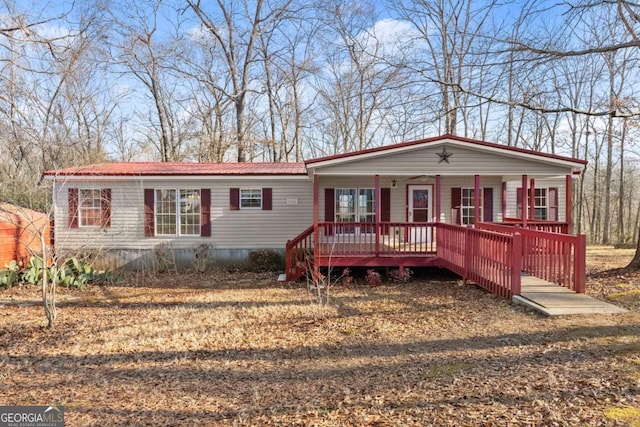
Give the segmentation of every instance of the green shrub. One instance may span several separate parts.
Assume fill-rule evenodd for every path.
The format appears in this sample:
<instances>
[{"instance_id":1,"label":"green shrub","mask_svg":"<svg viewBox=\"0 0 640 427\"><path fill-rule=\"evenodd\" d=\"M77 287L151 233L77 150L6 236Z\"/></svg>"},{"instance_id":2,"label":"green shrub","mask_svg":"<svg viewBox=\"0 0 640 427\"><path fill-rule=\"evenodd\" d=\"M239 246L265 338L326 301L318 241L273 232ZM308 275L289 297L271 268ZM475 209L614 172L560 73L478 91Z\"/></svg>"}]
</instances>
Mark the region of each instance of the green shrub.
<instances>
[{"instance_id":1,"label":"green shrub","mask_svg":"<svg viewBox=\"0 0 640 427\"><path fill-rule=\"evenodd\" d=\"M22 272L20 279L24 282L31 284L37 284L41 282L43 275L44 270L43 266L43 262L41 258L36 256L30 258L29 262L26 267ZM50 277L50 274L47 276ZM50 273L50 271L47 272Z\"/></svg>"},{"instance_id":2,"label":"green shrub","mask_svg":"<svg viewBox=\"0 0 640 427\"><path fill-rule=\"evenodd\" d=\"M21 269L22 265L13 259L10 263L5 266L5 269L0 269L0 287L10 288L11 287L18 282L20 269Z\"/></svg>"},{"instance_id":3,"label":"green shrub","mask_svg":"<svg viewBox=\"0 0 640 427\"><path fill-rule=\"evenodd\" d=\"M30 259L28 266L22 272L20 279L24 282L35 285L41 283L45 269L49 281L55 273L57 283L64 287L72 287L81 289L93 281L96 276L96 272L90 264L80 260L76 257L69 258L58 268L55 266L49 267L45 267L41 258L35 256Z\"/></svg>"},{"instance_id":4,"label":"green shrub","mask_svg":"<svg viewBox=\"0 0 640 427\"><path fill-rule=\"evenodd\" d=\"M92 281L95 273L93 267L89 264L80 260L76 257L72 257L66 261L58 271L57 274L58 283L64 287L74 287L82 290L88 283Z\"/></svg>"},{"instance_id":5,"label":"green shrub","mask_svg":"<svg viewBox=\"0 0 640 427\"><path fill-rule=\"evenodd\" d=\"M284 258L279 252L272 250L264 249L260 250L252 251L249 255L250 268L254 271L259 272L279 271L285 269Z\"/></svg>"}]
</instances>

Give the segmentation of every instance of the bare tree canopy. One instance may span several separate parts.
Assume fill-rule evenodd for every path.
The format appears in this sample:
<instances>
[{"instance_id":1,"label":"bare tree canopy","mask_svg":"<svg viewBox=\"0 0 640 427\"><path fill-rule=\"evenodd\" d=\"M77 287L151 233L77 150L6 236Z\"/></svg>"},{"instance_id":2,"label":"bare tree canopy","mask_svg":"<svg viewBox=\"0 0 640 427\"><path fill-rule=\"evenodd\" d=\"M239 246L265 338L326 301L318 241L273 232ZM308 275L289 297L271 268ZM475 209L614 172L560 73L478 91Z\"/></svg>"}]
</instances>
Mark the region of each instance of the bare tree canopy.
<instances>
[{"instance_id":1,"label":"bare tree canopy","mask_svg":"<svg viewBox=\"0 0 640 427\"><path fill-rule=\"evenodd\" d=\"M511 2L431 0L358 1L172 0L77 1L63 4L5 0L0 5L0 146L7 159L0 173L0 198L46 210L48 203L46 190L39 186L42 170L112 160L203 161L299 161L310 157L356 150L446 133L587 159L590 165L575 187L576 227L594 242L637 242L640 198L631 190L638 182L639 93L640 4L631 1L595 0L553 3L537 0Z\"/></svg>"}]
</instances>

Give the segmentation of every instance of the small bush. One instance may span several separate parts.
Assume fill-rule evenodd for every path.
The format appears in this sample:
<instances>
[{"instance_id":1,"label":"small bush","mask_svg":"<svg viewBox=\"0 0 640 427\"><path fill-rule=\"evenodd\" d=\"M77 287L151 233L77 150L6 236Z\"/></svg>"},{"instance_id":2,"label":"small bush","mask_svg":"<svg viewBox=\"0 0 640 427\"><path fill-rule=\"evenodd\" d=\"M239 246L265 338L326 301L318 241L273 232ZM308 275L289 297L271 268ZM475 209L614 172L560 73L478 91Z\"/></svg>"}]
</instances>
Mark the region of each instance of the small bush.
<instances>
[{"instance_id":1,"label":"small bush","mask_svg":"<svg viewBox=\"0 0 640 427\"><path fill-rule=\"evenodd\" d=\"M389 271L388 277L391 282L396 284L408 282L413 274L411 270L407 268L402 270L396 269Z\"/></svg>"},{"instance_id":2,"label":"small bush","mask_svg":"<svg viewBox=\"0 0 640 427\"><path fill-rule=\"evenodd\" d=\"M370 286L373 287L380 286L382 283L382 279L380 273L372 269L368 269L365 278L366 283Z\"/></svg>"},{"instance_id":3,"label":"small bush","mask_svg":"<svg viewBox=\"0 0 640 427\"><path fill-rule=\"evenodd\" d=\"M195 271L201 273L205 271L209 264L211 260L210 252L211 246L207 244L202 244L197 247L193 249L194 253L194 263L193 263Z\"/></svg>"},{"instance_id":4,"label":"small bush","mask_svg":"<svg viewBox=\"0 0 640 427\"><path fill-rule=\"evenodd\" d=\"M163 243L158 245L153 248L153 252L155 263L156 269L158 273L163 273L168 271L172 266L174 270L176 269L175 260L175 255L172 247L170 243Z\"/></svg>"},{"instance_id":5,"label":"small bush","mask_svg":"<svg viewBox=\"0 0 640 427\"><path fill-rule=\"evenodd\" d=\"M340 278L340 283L341 285L346 287L352 284L354 279L349 268L345 268L342 273L342 275Z\"/></svg>"},{"instance_id":6,"label":"small bush","mask_svg":"<svg viewBox=\"0 0 640 427\"><path fill-rule=\"evenodd\" d=\"M277 251L265 249L266 250L260 250L252 251L249 255L250 268L256 272L264 272L279 271L285 269L284 261L284 257Z\"/></svg>"}]
</instances>

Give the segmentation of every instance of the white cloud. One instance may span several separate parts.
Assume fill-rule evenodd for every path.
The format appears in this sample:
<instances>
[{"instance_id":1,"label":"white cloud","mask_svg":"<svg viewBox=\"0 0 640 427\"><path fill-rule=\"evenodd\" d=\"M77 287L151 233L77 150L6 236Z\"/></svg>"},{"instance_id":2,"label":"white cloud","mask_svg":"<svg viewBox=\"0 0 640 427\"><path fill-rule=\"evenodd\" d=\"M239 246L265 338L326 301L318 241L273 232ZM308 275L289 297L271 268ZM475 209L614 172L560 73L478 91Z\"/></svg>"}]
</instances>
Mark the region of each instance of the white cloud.
<instances>
[{"instance_id":1,"label":"white cloud","mask_svg":"<svg viewBox=\"0 0 640 427\"><path fill-rule=\"evenodd\" d=\"M419 35L411 23L402 20L392 19L384 19L375 23L373 27L359 35L359 39L364 43L365 47L370 54L384 55L385 56L394 55L410 45ZM373 50L377 49L377 53Z\"/></svg>"}]
</instances>

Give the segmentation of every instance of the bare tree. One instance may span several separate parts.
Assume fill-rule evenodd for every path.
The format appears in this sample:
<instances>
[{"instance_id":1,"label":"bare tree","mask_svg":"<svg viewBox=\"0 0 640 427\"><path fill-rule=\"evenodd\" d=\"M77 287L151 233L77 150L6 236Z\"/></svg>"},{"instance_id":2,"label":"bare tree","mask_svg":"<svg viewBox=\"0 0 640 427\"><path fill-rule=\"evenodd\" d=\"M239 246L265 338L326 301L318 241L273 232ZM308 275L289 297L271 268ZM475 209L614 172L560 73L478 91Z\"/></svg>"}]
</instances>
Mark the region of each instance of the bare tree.
<instances>
[{"instance_id":1,"label":"bare tree","mask_svg":"<svg viewBox=\"0 0 640 427\"><path fill-rule=\"evenodd\" d=\"M316 86L321 108L317 117L322 126L327 151L334 153L360 150L381 144L387 123L384 118L386 113L394 104L395 88L400 86L400 69L385 59L392 47L383 40L380 31L376 26L376 18L373 5L361 2L357 7L337 1L330 1L322 5L322 17L323 30L320 37L322 47L318 47L327 59L325 68L319 71Z\"/></svg>"},{"instance_id":2,"label":"bare tree","mask_svg":"<svg viewBox=\"0 0 640 427\"><path fill-rule=\"evenodd\" d=\"M231 86L229 90L223 91L235 108L235 141L237 149L237 160L242 162L247 160L247 149L246 145L247 123L246 117L247 97L253 82L252 67L257 58L258 42L261 34L271 31L286 17L291 0L284 0L276 4L266 3L262 0L238 3L234 0L217 0L212 10L208 10L199 0L185 0L189 7L195 14L210 37L207 41L215 44L223 54L223 63L230 79Z\"/></svg>"},{"instance_id":3,"label":"bare tree","mask_svg":"<svg viewBox=\"0 0 640 427\"><path fill-rule=\"evenodd\" d=\"M456 135L458 131L459 112L466 106L466 93L460 90L471 77L469 67L477 53L475 47L478 40L482 38L492 12L496 8L497 2L491 1L478 3L468 0L456 2L449 0L430 1L426 0L395 0L393 4L394 9L402 18L411 23L420 36L419 43L425 46L424 56L419 64L414 62L415 72L424 79L437 85L444 120L442 132Z\"/></svg>"},{"instance_id":4,"label":"bare tree","mask_svg":"<svg viewBox=\"0 0 640 427\"><path fill-rule=\"evenodd\" d=\"M185 112L184 104L188 99L180 79L170 72L176 68L173 63L180 55L181 43L180 36L175 34L167 34L166 28L161 31L159 27L166 26L162 12L168 7L163 0L147 0L142 3L137 1L122 4L127 10L112 14L116 26L115 33L117 37L112 41L114 60L123 69L125 74L130 74L142 84L153 107L149 110L138 110L139 117L149 120L150 128L143 138L156 147L162 161L178 161L183 159L186 142L191 137L189 117ZM119 16L124 14L126 19Z\"/></svg>"}]
</instances>

